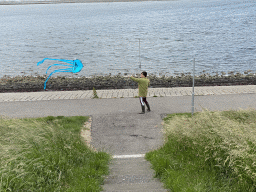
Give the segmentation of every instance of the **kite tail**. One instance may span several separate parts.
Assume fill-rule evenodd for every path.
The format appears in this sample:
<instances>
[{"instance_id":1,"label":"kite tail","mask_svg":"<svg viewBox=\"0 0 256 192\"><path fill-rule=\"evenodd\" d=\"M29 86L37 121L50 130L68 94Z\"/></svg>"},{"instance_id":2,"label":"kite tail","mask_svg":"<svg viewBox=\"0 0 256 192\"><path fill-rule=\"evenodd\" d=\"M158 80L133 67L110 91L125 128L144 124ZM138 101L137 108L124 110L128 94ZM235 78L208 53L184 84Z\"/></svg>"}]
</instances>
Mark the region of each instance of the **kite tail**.
<instances>
[{"instance_id":1,"label":"kite tail","mask_svg":"<svg viewBox=\"0 0 256 192\"><path fill-rule=\"evenodd\" d=\"M47 58L43 59L43 60L38 62L37 65L37 66L43 63Z\"/></svg>"},{"instance_id":2,"label":"kite tail","mask_svg":"<svg viewBox=\"0 0 256 192\"><path fill-rule=\"evenodd\" d=\"M68 63L73 64L73 60L57 59L46 58L44 59L43 60L38 62L37 65L37 66L41 64L46 60L51 60L60 61Z\"/></svg>"},{"instance_id":3,"label":"kite tail","mask_svg":"<svg viewBox=\"0 0 256 192\"><path fill-rule=\"evenodd\" d=\"M68 69L57 69L59 70L54 70L48 77L44 83L44 91L46 88L46 84L49 79L51 76L53 74L57 72L70 72L70 70Z\"/></svg>"},{"instance_id":4,"label":"kite tail","mask_svg":"<svg viewBox=\"0 0 256 192\"><path fill-rule=\"evenodd\" d=\"M72 72L72 67L71 66L73 65L69 64L66 65L62 64L54 64L50 66L49 66L46 71L46 75L48 71L52 66L66 66L71 67L66 69L70 69L70 72Z\"/></svg>"}]
</instances>

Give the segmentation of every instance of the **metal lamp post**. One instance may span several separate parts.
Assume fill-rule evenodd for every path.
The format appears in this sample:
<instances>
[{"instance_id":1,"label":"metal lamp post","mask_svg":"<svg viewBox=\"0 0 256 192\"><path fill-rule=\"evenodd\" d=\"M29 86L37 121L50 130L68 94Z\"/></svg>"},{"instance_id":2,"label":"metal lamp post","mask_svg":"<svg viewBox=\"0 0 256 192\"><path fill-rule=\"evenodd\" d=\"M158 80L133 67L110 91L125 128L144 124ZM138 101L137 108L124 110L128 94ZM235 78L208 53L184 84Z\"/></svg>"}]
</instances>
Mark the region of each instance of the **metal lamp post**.
<instances>
[{"instance_id":1,"label":"metal lamp post","mask_svg":"<svg viewBox=\"0 0 256 192\"><path fill-rule=\"evenodd\" d=\"M194 85L195 71L195 57L193 60L193 82L192 95L192 115L193 117L194 109Z\"/></svg>"}]
</instances>

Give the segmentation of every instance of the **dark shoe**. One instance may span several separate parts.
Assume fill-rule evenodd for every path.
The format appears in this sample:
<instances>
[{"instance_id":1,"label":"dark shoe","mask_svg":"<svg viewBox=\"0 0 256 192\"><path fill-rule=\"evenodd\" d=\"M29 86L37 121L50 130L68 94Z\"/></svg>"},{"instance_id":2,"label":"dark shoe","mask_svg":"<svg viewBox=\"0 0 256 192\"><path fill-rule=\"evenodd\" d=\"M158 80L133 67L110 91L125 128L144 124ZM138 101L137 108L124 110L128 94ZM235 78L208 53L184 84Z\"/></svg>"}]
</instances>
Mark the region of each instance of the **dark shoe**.
<instances>
[{"instance_id":1,"label":"dark shoe","mask_svg":"<svg viewBox=\"0 0 256 192\"><path fill-rule=\"evenodd\" d=\"M150 108L149 104L146 104L147 108L148 108L147 111L150 112L151 111Z\"/></svg>"},{"instance_id":2,"label":"dark shoe","mask_svg":"<svg viewBox=\"0 0 256 192\"><path fill-rule=\"evenodd\" d=\"M142 108L142 112L138 114L145 114L145 106L141 106Z\"/></svg>"}]
</instances>

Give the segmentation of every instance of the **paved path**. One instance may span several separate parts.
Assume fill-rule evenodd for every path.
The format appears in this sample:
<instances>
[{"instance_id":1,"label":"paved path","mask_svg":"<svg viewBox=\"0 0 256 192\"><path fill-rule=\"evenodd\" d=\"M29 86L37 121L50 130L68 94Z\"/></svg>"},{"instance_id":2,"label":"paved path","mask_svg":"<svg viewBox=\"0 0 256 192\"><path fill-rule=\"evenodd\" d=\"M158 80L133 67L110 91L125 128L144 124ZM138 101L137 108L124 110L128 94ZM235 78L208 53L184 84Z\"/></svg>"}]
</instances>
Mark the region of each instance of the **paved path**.
<instances>
[{"instance_id":1,"label":"paved path","mask_svg":"<svg viewBox=\"0 0 256 192\"><path fill-rule=\"evenodd\" d=\"M105 192L116 191L141 191L154 192L166 191L158 180L153 177L154 173L150 168L150 163L144 160L143 155L150 150L155 149L162 145L163 141L163 136L161 130L161 117L168 113L187 112L191 112L191 88L174 88L166 89L149 89L151 95L148 99L153 111L142 115L138 114L141 110L138 98L131 98L136 96L137 90L106 90L98 91L98 96L103 97L109 94L119 97L120 96L125 98L105 99L89 99L92 95L92 91L51 92L23 93L0 93L0 115L16 118L28 117L57 116L75 116L80 115L85 116L89 115L92 116L92 145L98 149L107 151L112 154L114 158L110 165L110 175L106 177L103 187ZM224 110L244 108L252 108L256 109L256 97L255 86L237 86L233 87L195 87L195 111L200 111L204 108L211 110ZM166 95L174 93L177 96L171 96L159 97L163 93ZM152 97L154 94L158 97ZM134 93L133 97L130 93ZM118 92L123 94L117 94Z\"/></svg>"},{"instance_id":2,"label":"paved path","mask_svg":"<svg viewBox=\"0 0 256 192\"><path fill-rule=\"evenodd\" d=\"M150 168L150 163L146 161L143 157L144 154L149 151L155 149L163 144L163 138L161 128L161 117L154 111L141 115L134 108L133 112L123 112L112 114L100 115L93 115L92 130L92 137L93 139L91 144L96 148L106 151L114 155L114 159L110 165L110 175L107 176L104 182L103 188L105 192L116 191L139 191L156 192L165 191L159 180L154 178L154 172Z\"/></svg>"},{"instance_id":3,"label":"paved path","mask_svg":"<svg viewBox=\"0 0 256 192\"><path fill-rule=\"evenodd\" d=\"M15 93L0 93L0 102L19 101L41 101L46 100L46 101L50 100L75 99L91 99L93 96L93 90L87 90L85 91L53 91L37 92ZM246 86L219 86L199 87L195 87L195 95L201 96L204 95L214 95L231 94L252 93L256 93L256 85L250 85ZM173 88L149 88L148 97L159 96L187 96L192 95L192 87L175 87ZM113 89L111 90L97 90L97 94L99 98L125 98L134 97L138 96L138 89Z\"/></svg>"}]
</instances>

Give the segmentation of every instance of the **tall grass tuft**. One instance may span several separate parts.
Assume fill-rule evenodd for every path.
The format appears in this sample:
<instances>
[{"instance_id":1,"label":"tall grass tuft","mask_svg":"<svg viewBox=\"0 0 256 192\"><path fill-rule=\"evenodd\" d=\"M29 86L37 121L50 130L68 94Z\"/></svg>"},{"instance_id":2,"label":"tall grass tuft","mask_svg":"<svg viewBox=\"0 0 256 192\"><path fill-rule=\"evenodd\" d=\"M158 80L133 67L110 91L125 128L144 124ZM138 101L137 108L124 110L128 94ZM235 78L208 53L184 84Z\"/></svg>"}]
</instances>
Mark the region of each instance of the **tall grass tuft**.
<instances>
[{"instance_id":1,"label":"tall grass tuft","mask_svg":"<svg viewBox=\"0 0 256 192\"><path fill-rule=\"evenodd\" d=\"M91 98L95 99L99 98L97 94L97 92L95 88L93 86L93 97Z\"/></svg>"},{"instance_id":2,"label":"tall grass tuft","mask_svg":"<svg viewBox=\"0 0 256 192\"><path fill-rule=\"evenodd\" d=\"M251 192L256 191L256 111L251 109L250 110L211 112L206 110L200 113L196 113L193 118L187 114L181 115L173 115L166 118L164 127L166 138L166 142L164 146L158 150L153 151L146 154L146 159L150 160L156 172L156 176L160 177L167 187L175 191L244 191Z\"/></svg>"},{"instance_id":3,"label":"tall grass tuft","mask_svg":"<svg viewBox=\"0 0 256 192\"><path fill-rule=\"evenodd\" d=\"M88 117L45 117L47 118L27 119L6 119L0 118L0 191L100 191L103 180L102 175L108 173L108 162L110 157L107 153L93 151L87 147L81 139L80 132L84 122L88 120Z\"/></svg>"}]
</instances>

